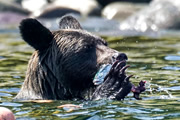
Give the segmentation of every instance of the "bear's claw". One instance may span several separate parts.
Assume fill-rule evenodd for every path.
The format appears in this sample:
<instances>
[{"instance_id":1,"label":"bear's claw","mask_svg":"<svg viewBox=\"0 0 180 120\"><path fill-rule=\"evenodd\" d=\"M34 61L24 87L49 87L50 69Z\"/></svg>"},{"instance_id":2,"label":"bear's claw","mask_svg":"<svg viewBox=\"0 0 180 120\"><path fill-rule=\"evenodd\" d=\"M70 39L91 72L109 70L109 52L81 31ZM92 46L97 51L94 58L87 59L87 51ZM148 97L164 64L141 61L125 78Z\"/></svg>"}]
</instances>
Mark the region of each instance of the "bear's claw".
<instances>
[{"instance_id":1,"label":"bear's claw","mask_svg":"<svg viewBox=\"0 0 180 120\"><path fill-rule=\"evenodd\" d=\"M130 67L128 64L126 67L126 61L117 61L119 60L115 61L111 68L109 72L104 79L104 82L98 86L92 96L93 97L91 98L96 100L101 98L114 99L119 100L124 99L127 94L130 93L132 86L132 85L129 80L132 75L128 76L127 77L125 72L128 67Z\"/></svg>"},{"instance_id":2,"label":"bear's claw","mask_svg":"<svg viewBox=\"0 0 180 120\"><path fill-rule=\"evenodd\" d=\"M132 75L126 76L126 69L130 67L129 65L126 65L126 61L117 61L119 60L115 61L111 68L109 72L104 79L104 82L98 86L92 96L92 99L95 100L103 98L110 99L121 100L125 98L131 91L134 93L134 98L138 99L139 101L141 98L139 96L141 92L145 91L145 82L143 81L141 81L137 87L132 84L129 79L134 75Z\"/></svg>"}]
</instances>

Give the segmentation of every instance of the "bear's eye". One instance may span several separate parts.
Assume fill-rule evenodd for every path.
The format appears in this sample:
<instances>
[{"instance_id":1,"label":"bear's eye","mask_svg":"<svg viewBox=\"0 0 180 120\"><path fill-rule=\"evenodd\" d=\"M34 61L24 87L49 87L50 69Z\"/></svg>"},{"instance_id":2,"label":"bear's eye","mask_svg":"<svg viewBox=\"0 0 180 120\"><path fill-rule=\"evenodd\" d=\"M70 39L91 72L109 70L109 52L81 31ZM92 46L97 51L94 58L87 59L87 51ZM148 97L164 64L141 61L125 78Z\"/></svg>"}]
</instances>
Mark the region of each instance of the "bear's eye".
<instances>
[{"instance_id":1,"label":"bear's eye","mask_svg":"<svg viewBox=\"0 0 180 120\"><path fill-rule=\"evenodd\" d=\"M108 46L108 43L106 42L103 43L105 44L103 45Z\"/></svg>"},{"instance_id":2,"label":"bear's eye","mask_svg":"<svg viewBox=\"0 0 180 120\"><path fill-rule=\"evenodd\" d=\"M86 49L91 49L93 47L90 45L86 45Z\"/></svg>"}]
</instances>

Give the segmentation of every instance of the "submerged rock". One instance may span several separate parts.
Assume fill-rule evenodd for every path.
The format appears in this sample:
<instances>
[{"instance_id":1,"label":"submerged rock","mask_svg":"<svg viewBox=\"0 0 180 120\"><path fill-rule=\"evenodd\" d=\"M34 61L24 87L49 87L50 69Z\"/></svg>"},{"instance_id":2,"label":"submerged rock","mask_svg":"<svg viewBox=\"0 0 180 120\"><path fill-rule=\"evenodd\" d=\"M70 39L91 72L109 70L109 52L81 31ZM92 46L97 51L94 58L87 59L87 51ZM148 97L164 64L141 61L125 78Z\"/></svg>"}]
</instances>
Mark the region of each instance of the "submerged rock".
<instances>
[{"instance_id":1,"label":"submerged rock","mask_svg":"<svg viewBox=\"0 0 180 120\"><path fill-rule=\"evenodd\" d=\"M0 107L0 120L15 120L15 117L12 111L7 108L4 107Z\"/></svg>"}]
</instances>

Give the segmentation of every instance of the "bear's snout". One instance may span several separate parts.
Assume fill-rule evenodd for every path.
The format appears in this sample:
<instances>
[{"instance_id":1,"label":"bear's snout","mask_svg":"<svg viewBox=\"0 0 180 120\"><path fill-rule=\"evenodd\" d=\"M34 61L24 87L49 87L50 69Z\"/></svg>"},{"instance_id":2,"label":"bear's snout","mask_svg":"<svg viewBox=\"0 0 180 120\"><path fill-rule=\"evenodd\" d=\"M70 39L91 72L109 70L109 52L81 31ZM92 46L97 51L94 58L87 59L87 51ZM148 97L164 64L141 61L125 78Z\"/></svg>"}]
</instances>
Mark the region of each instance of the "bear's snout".
<instances>
[{"instance_id":1,"label":"bear's snout","mask_svg":"<svg viewBox=\"0 0 180 120\"><path fill-rule=\"evenodd\" d=\"M126 54L124 53L115 53L112 57L113 61L120 60L118 61L128 60L128 58Z\"/></svg>"}]
</instances>

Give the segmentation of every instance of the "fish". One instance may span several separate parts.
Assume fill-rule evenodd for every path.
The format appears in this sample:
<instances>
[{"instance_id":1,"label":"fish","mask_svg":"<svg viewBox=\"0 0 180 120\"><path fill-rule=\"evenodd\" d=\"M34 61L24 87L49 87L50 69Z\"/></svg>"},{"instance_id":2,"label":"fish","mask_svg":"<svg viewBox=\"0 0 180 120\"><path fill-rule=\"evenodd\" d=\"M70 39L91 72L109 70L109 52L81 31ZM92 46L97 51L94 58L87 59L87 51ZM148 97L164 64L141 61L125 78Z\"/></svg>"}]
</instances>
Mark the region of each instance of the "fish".
<instances>
[{"instance_id":1,"label":"fish","mask_svg":"<svg viewBox=\"0 0 180 120\"><path fill-rule=\"evenodd\" d=\"M99 85L103 83L104 81L105 76L108 74L112 66L111 64L105 64L101 66L101 67L96 74L93 80L94 85Z\"/></svg>"}]
</instances>

